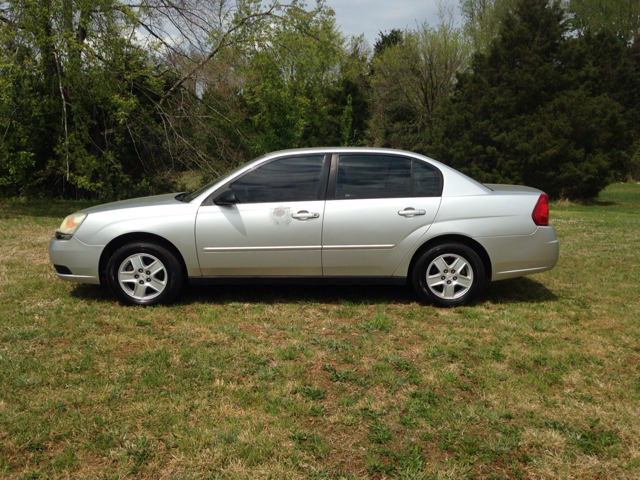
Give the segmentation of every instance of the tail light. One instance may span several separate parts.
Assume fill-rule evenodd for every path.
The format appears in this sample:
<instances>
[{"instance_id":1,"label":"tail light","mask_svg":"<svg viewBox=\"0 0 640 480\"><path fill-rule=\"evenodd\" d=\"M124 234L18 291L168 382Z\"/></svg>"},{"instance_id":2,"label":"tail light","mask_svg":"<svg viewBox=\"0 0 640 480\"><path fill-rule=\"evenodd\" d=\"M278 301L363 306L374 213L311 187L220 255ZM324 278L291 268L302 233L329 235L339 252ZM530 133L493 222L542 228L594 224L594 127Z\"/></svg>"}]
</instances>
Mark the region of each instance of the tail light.
<instances>
[{"instance_id":1,"label":"tail light","mask_svg":"<svg viewBox=\"0 0 640 480\"><path fill-rule=\"evenodd\" d=\"M549 223L549 203L547 194L543 193L540 196L532 213L532 218L535 224L539 226L547 226Z\"/></svg>"}]
</instances>

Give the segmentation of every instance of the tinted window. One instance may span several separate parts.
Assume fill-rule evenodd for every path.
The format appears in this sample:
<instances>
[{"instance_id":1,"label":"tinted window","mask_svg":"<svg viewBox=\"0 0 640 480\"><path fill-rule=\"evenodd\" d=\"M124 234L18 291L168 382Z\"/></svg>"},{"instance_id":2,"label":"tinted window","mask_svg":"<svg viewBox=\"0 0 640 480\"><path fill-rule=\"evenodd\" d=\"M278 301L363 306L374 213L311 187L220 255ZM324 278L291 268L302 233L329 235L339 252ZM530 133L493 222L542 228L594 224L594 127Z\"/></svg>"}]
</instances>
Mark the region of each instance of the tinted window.
<instances>
[{"instance_id":1,"label":"tinted window","mask_svg":"<svg viewBox=\"0 0 640 480\"><path fill-rule=\"evenodd\" d=\"M411 160L399 157L370 155L363 156L351 155L340 155L337 172L336 193L335 198L339 199L376 198L395 198L411 196Z\"/></svg>"},{"instance_id":2,"label":"tinted window","mask_svg":"<svg viewBox=\"0 0 640 480\"><path fill-rule=\"evenodd\" d=\"M284 202L317 200L318 196L324 156L312 156L310 157L293 157L272 161L248 173L230 185L238 200L243 203Z\"/></svg>"},{"instance_id":3,"label":"tinted window","mask_svg":"<svg viewBox=\"0 0 640 480\"><path fill-rule=\"evenodd\" d=\"M419 161L414 161L413 182L413 197L426 197L441 196L441 179L438 171L431 167Z\"/></svg>"}]
</instances>

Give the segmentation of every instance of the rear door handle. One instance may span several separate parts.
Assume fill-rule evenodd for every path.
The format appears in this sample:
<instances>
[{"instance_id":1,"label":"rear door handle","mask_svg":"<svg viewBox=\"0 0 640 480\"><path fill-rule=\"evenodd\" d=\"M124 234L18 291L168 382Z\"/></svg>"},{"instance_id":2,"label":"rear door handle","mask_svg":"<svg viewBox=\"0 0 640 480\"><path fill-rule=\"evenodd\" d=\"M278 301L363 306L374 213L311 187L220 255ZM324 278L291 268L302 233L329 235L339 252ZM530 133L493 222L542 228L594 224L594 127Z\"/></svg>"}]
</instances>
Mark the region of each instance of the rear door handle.
<instances>
[{"instance_id":1,"label":"rear door handle","mask_svg":"<svg viewBox=\"0 0 640 480\"><path fill-rule=\"evenodd\" d=\"M425 215L427 211L423 210L415 210L414 208L408 207L410 208L405 208L404 210L398 211L398 214L402 216L408 216Z\"/></svg>"},{"instance_id":2,"label":"rear door handle","mask_svg":"<svg viewBox=\"0 0 640 480\"><path fill-rule=\"evenodd\" d=\"M292 214L292 218L303 220L309 219L312 218L317 218L319 217L319 213L311 212L305 211L307 210L303 210L296 213Z\"/></svg>"}]
</instances>

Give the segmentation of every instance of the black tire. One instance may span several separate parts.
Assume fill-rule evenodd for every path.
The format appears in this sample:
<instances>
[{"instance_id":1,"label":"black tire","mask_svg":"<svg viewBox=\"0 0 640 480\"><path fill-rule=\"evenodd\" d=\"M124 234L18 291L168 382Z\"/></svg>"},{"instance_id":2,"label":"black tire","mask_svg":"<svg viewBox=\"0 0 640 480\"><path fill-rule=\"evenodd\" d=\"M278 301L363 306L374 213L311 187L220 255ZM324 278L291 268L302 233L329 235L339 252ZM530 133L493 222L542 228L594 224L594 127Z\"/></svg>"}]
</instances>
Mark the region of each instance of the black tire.
<instances>
[{"instance_id":1,"label":"black tire","mask_svg":"<svg viewBox=\"0 0 640 480\"><path fill-rule=\"evenodd\" d=\"M450 243L435 246L423 253L417 261L412 272L412 283L414 288L421 300L439 307L450 307L462 305L470 302L477 297L482 287L485 275L484 266L481 260L474 250L464 244ZM462 265L462 270L458 269Z\"/></svg>"},{"instance_id":2,"label":"black tire","mask_svg":"<svg viewBox=\"0 0 640 480\"><path fill-rule=\"evenodd\" d=\"M107 284L114 295L123 303L127 305L144 305L167 304L174 300L181 291L184 283L185 274L181 265L173 253L162 246L153 243L141 242L135 242L123 246L112 255L107 265Z\"/></svg>"}]
</instances>

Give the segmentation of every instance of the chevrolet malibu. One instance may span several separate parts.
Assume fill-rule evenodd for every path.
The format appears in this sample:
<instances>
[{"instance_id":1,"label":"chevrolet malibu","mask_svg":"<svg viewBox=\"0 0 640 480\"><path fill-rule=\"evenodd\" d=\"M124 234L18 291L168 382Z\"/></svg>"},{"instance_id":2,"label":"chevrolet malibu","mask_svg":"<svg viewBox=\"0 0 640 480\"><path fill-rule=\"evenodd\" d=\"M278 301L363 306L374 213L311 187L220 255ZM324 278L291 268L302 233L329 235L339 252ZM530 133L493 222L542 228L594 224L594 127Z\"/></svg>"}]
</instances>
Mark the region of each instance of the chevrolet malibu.
<instances>
[{"instance_id":1,"label":"chevrolet malibu","mask_svg":"<svg viewBox=\"0 0 640 480\"><path fill-rule=\"evenodd\" d=\"M50 259L59 278L66 281L108 285L115 297L125 304L150 305L174 301L185 285L279 282L296 283L399 284L412 286L422 301L444 307L462 305L476 298L485 280L497 281L551 270L558 259L559 248L554 229L549 224L548 196L539 190L523 186L481 184L439 162L414 153L384 149L354 148L318 148L274 152L253 161L192 192L154 196L111 203L82 210L66 217L49 246Z\"/></svg>"}]
</instances>

